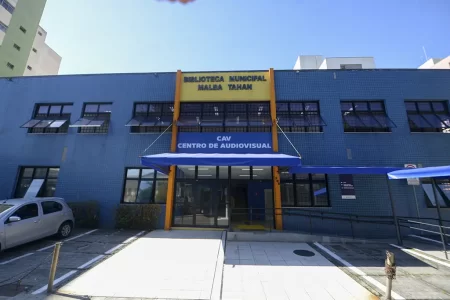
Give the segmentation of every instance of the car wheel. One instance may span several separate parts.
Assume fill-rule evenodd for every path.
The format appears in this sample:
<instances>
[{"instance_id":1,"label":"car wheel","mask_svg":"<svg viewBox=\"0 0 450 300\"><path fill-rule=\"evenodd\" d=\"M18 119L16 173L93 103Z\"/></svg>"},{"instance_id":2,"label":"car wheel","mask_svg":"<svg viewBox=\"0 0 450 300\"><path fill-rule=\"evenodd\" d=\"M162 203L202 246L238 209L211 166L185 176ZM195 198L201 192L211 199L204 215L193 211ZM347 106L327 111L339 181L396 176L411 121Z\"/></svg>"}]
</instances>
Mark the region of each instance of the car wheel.
<instances>
[{"instance_id":1,"label":"car wheel","mask_svg":"<svg viewBox=\"0 0 450 300\"><path fill-rule=\"evenodd\" d=\"M71 222L64 222L60 227L58 231L58 236L61 238L65 238L69 237L72 232L72 226Z\"/></svg>"}]
</instances>

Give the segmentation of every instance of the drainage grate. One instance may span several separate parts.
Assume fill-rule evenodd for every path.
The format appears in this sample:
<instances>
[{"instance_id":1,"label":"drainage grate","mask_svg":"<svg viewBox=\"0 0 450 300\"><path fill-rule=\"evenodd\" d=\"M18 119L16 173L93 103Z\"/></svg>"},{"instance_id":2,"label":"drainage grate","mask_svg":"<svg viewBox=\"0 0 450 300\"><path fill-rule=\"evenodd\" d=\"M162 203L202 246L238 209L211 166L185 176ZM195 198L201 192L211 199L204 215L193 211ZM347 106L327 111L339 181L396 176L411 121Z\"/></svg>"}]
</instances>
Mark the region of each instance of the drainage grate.
<instances>
[{"instance_id":1,"label":"drainage grate","mask_svg":"<svg viewBox=\"0 0 450 300\"><path fill-rule=\"evenodd\" d=\"M294 250L293 253L300 256L311 257L315 255L315 253L311 251L305 250Z\"/></svg>"},{"instance_id":2,"label":"drainage grate","mask_svg":"<svg viewBox=\"0 0 450 300\"><path fill-rule=\"evenodd\" d=\"M21 293L22 292L27 291L33 286L29 285L21 285L14 283L10 284L6 284L2 286L0 286L0 296L7 297L13 297Z\"/></svg>"}]
</instances>

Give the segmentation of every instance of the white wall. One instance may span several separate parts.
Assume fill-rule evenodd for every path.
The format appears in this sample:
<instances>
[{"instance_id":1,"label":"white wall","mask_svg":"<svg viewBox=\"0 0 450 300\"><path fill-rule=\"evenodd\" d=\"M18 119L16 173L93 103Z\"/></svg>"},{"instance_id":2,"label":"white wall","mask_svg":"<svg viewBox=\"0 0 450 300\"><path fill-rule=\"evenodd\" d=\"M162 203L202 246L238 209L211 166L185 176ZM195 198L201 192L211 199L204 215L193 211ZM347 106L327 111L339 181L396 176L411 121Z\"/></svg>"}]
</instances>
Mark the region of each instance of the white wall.
<instances>
[{"instance_id":1,"label":"white wall","mask_svg":"<svg viewBox=\"0 0 450 300\"><path fill-rule=\"evenodd\" d=\"M326 62L322 63L322 64L319 69L341 69L341 64L361 64L363 69L372 69L376 68L374 58L372 57L338 57L334 58L325 58Z\"/></svg>"},{"instance_id":2,"label":"white wall","mask_svg":"<svg viewBox=\"0 0 450 300\"><path fill-rule=\"evenodd\" d=\"M4 24L9 26L11 18L12 18L12 14L6 10L3 6L0 6L0 21L4 23Z\"/></svg>"},{"instance_id":3,"label":"white wall","mask_svg":"<svg viewBox=\"0 0 450 300\"><path fill-rule=\"evenodd\" d=\"M431 58L425 62L425 63L420 66L419 65L419 69L450 69L450 56L447 57L442 59L438 58Z\"/></svg>"},{"instance_id":4,"label":"white wall","mask_svg":"<svg viewBox=\"0 0 450 300\"><path fill-rule=\"evenodd\" d=\"M324 59L323 56L319 55L300 55L302 56L298 56L296 63L294 66L294 70L303 70L314 69L318 69Z\"/></svg>"},{"instance_id":5,"label":"white wall","mask_svg":"<svg viewBox=\"0 0 450 300\"><path fill-rule=\"evenodd\" d=\"M9 26L12 15L2 6L0 6L0 21L6 25ZM1 45L5 35L6 35L6 33L2 31L0 31L0 45Z\"/></svg>"},{"instance_id":6,"label":"white wall","mask_svg":"<svg viewBox=\"0 0 450 300\"><path fill-rule=\"evenodd\" d=\"M363 69L372 69L376 68L374 58L372 57L335 57L325 58L320 55L302 55L298 56L297 60L294 66L294 70L329 69L341 69L341 64L361 64Z\"/></svg>"},{"instance_id":7,"label":"white wall","mask_svg":"<svg viewBox=\"0 0 450 300\"><path fill-rule=\"evenodd\" d=\"M24 76L49 75L56 75L58 74L62 58L51 48L45 43L47 32L43 28L39 26L36 35L33 46L38 52L31 51L29 57L26 68L25 69ZM27 69L29 65L33 69L31 70ZM42 36L37 33L42 32Z\"/></svg>"}]
</instances>

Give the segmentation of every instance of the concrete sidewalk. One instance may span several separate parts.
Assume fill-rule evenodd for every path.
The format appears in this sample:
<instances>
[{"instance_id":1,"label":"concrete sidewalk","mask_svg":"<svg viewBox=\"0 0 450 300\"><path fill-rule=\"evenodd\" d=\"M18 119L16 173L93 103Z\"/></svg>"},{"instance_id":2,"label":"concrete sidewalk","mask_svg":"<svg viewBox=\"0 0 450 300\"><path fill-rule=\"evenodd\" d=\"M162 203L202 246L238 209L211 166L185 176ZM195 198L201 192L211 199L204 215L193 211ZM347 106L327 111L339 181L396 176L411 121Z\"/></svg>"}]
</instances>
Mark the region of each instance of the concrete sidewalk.
<instances>
[{"instance_id":1,"label":"concrete sidewalk","mask_svg":"<svg viewBox=\"0 0 450 300\"><path fill-rule=\"evenodd\" d=\"M376 299L373 294L368 291L311 247L305 243L255 242L228 242L226 248L226 255L224 271L222 299L230 300L235 299L291 300L298 299L337 300ZM312 256L300 256L294 253L294 250L308 250Z\"/></svg>"},{"instance_id":2,"label":"concrete sidewalk","mask_svg":"<svg viewBox=\"0 0 450 300\"><path fill-rule=\"evenodd\" d=\"M409 252L395 247L384 243L377 244L341 243L322 243L321 245L339 257L355 267L360 272L356 272L347 266L341 268L362 284L367 284L379 292L384 292L376 288L376 286L367 281L368 276L374 280L374 282L379 284L384 285L386 280L384 268L384 261L386 257L386 250L394 252L397 266L397 277L393 282L393 291L405 299L450 299L450 269L441 264L429 261L418 256L413 255ZM342 263L330 258L336 265L342 265Z\"/></svg>"},{"instance_id":3,"label":"concrete sidewalk","mask_svg":"<svg viewBox=\"0 0 450 300\"><path fill-rule=\"evenodd\" d=\"M58 292L63 294L86 295L93 297L127 297L159 299L210 299L213 285L218 253L218 249L221 245L222 231L165 231L157 230L144 236L123 250L62 287Z\"/></svg>"}]
</instances>

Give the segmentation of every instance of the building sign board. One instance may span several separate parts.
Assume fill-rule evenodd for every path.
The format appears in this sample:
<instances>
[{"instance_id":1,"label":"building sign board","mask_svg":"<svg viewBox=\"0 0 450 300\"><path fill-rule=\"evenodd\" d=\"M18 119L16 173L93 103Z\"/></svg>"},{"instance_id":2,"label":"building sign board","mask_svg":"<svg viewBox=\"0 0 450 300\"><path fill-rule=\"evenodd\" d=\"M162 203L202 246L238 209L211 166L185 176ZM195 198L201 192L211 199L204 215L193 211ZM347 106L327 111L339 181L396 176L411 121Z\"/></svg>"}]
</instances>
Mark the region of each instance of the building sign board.
<instances>
[{"instance_id":1,"label":"building sign board","mask_svg":"<svg viewBox=\"0 0 450 300\"><path fill-rule=\"evenodd\" d=\"M418 178L408 178L407 180L407 184L410 185L420 185L420 179ZM405 169L406 168L410 168L414 169L418 167L417 166L416 164L404 164Z\"/></svg>"},{"instance_id":2,"label":"building sign board","mask_svg":"<svg viewBox=\"0 0 450 300\"><path fill-rule=\"evenodd\" d=\"M355 189L353 181L353 175L349 174L340 174L339 177L340 181L341 195L342 199L356 199Z\"/></svg>"},{"instance_id":3,"label":"building sign board","mask_svg":"<svg viewBox=\"0 0 450 300\"><path fill-rule=\"evenodd\" d=\"M178 134L177 143L177 152L182 153L252 153L266 154L273 152L272 147L272 137L271 133L267 132L238 133L232 132L208 133L198 133L182 132Z\"/></svg>"},{"instance_id":4,"label":"building sign board","mask_svg":"<svg viewBox=\"0 0 450 300\"><path fill-rule=\"evenodd\" d=\"M269 101L270 97L269 72L222 72L218 73L182 73L181 96L180 101Z\"/></svg>"}]
</instances>

